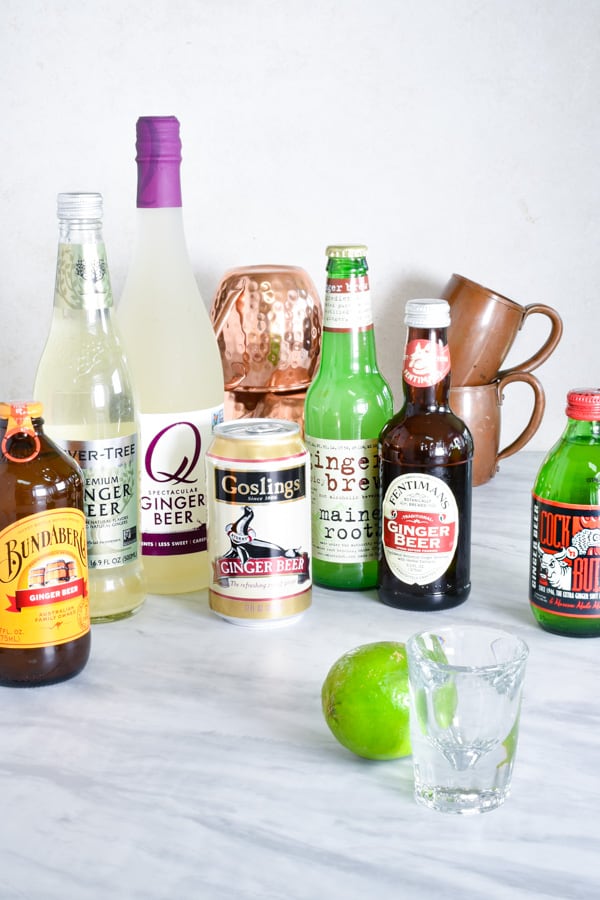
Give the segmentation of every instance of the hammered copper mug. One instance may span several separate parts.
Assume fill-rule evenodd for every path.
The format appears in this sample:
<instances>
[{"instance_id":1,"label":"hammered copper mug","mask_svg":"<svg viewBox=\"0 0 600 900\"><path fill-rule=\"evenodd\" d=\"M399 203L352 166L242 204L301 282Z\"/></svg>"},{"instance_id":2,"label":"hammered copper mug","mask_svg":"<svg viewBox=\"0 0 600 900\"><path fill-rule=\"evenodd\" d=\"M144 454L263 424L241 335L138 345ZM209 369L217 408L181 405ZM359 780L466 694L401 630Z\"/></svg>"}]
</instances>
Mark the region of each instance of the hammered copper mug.
<instances>
[{"instance_id":1,"label":"hammered copper mug","mask_svg":"<svg viewBox=\"0 0 600 900\"><path fill-rule=\"evenodd\" d=\"M531 372L543 363L555 349L561 337L563 328L561 317L552 307L540 303L523 306L512 300L461 275L453 274L441 295L451 306L451 324L448 330L448 341L452 363L452 384L456 386L486 384L513 372ZM538 314L548 318L551 326L550 332L542 346L526 360L505 370L500 370L518 334L528 319Z\"/></svg>"},{"instance_id":2,"label":"hammered copper mug","mask_svg":"<svg viewBox=\"0 0 600 900\"><path fill-rule=\"evenodd\" d=\"M265 393L306 390L319 366L322 324L322 304L316 288L307 272L302 267L286 265L252 265L233 268L225 273L218 286L211 307L211 319L221 354L226 392Z\"/></svg>"},{"instance_id":3,"label":"hammered copper mug","mask_svg":"<svg viewBox=\"0 0 600 900\"><path fill-rule=\"evenodd\" d=\"M498 463L523 448L531 439L537 431L541 423L545 407L545 397L543 389L538 379L529 372L511 372L499 379L488 384L481 385L452 387L450 391L450 406L454 413L465 422L472 435L474 444L473 469L473 486L480 485L490 480L498 470ZM519 435L509 444L500 451L502 408L505 387L513 382L523 382L531 387L533 394L533 405L529 420Z\"/></svg>"}]
</instances>

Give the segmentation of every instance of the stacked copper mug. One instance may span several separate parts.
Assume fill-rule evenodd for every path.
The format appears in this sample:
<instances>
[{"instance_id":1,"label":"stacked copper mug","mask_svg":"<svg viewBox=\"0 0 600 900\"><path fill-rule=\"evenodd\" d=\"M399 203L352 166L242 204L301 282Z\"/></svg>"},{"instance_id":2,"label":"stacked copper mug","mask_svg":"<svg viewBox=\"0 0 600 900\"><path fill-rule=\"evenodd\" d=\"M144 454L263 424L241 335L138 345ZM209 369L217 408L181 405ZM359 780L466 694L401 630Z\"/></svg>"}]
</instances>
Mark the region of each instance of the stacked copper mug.
<instances>
[{"instance_id":1,"label":"stacked copper mug","mask_svg":"<svg viewBox=\"0 0 600 900\"><path fill-rule=\"evenodd\" d=\"M451 323L448 333L452 370L450 404L454 412L465 421L474 438L473 485L486 483L496 474L499 461L514 454L529 442L540 426L545 408L545 396L541 383L531 372L543 363L555 349L562 335L562 321L556 310L543 304L522 305L461 275L453 274L441 295L451 306ZM514 382L523 382L531 388L533 396L532 411L528 422L519 435L501 450L501 412L505 387ZM546 316L550 322L550 332L539 350L523 362L506 369L501 368L526 320L536 314Z\"/></svg>"},{"instance_id":2,"label":"stacked copper mug","mask_svg":"<svg viewBox=\"0 0 600 900\"><path fill-rule=\"evenodd\" d=\"M232 269L226 272L218 286L211 307L211 319L220 350L225 380L225 419L264 417L289 419L298 422L303 433L305 395L319 365L322 327L322 304L310 276L301 267L284 265L259 265Z\"/></svg>"}]
</instances>

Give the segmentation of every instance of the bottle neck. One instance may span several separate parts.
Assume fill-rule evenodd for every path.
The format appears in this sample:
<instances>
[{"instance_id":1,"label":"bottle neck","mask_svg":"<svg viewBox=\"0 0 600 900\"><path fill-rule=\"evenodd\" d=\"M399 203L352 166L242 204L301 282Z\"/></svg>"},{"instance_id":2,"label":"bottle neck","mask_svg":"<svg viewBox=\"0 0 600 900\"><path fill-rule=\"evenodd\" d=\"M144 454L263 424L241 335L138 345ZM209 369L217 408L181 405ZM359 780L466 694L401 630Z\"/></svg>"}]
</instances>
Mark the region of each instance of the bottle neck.
<instances>
[{"instance_id":1,"label":"bottle neck","mask_svg":"<svg viewBox=\"0 0 600 900\"><path fill-rule=\"evenodd\" d=\"M84 310L91 311L109 309L114 305L108 265L102 233L102 224L100 220L84 220L62 219L59 224L59 240L54 299L55 309L66 310Z\"/></svg>"},{"instance_id":2,"label":"bottle neck","mask_svg":"<svg viewBox=\"0 0 600 900\"><path fill-rule=\"evenodd\" d=\"M600 443L600 421L596 420L581 420L568 418L566 427L562 439L573 442L577 442Z\"/></svg>"},{"instance_id":3,"label":"bottle neck","mask_svg":"<svg viewBox=\"0 0 600 900\"><path fill-rule=\"evenodd\" d=\"M430 328L409 327L408 332L402 373L406 412L434 412L448 409L451 377L449 350L447 340L447 331L446 327Z\"/></svg>"},{"instance_id":4,"label":"bottle neck","mask_svg":"<svg viewBox=\"0 0 600 900\"><path fill-rule=\"evenodd\" d=\"M180 208L182 204L180 173L180 161L175 159L155 156L138 160L137 207L143 209Z\"/></svg>"},{"instance_id":5,"label":"bottle neck","mask_svg":"<svg viewBox=\"0 0 600 900\"><path fill-rule=\"evenodd\" d=\"M342 367L351 371L378 371L376 357L368 269L366 259L329 258L327 269L327 277L324 308L322 343L322 357L326 363Z\"/></svg>"}]
</instances>

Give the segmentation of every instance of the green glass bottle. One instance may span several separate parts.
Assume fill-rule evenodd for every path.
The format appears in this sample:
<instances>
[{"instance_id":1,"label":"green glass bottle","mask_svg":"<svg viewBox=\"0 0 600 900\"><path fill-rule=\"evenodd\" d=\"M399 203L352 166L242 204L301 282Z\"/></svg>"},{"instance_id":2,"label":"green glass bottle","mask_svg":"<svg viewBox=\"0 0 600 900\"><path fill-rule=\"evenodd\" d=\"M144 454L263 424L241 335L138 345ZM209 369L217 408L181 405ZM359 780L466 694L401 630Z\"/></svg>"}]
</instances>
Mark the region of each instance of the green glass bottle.
<instances>
[{"instance_id":1,"label":"green glass bottle","mask_svg":"<svg viewBox=\"0 0 600 900\"><path fill-rule=\"evenodd\" d=\"M600 389L569 390L566 411L568 423L561 437L546 457L538 473L532 493L530 576L530 601L533 614L542 628L553 633L577 637L600 635Z\"/></svg>"},{"instance_id":2,"label":"green glass bottle","mask_svg":"<svg viewBox=\"0 0 600 900\"><path fill-rule=\"evenodd\" d=\"M326 253L328 260L320 367L307 393L305 408L305 440L311 456L312 533L313 579L316 584L335 589L356 590L374 587L377 583L379 538L380 532L378 435L393 412L392 393L377 364L366 255L367 249L364 245L328 246Z\"/></svg>"}]
</instances>

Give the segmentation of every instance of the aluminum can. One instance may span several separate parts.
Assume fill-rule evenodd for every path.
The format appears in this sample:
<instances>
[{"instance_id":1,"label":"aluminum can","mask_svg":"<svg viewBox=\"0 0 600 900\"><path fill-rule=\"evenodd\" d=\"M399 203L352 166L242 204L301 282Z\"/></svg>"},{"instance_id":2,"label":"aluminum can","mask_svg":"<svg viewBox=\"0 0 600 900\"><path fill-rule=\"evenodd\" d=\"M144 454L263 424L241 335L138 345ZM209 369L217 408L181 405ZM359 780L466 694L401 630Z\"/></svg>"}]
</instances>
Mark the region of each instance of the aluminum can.
<instances>
[{"instance_id":1,"label":"aluminum can","mask_svg":"<svg viewBox=\"0 0 600 900\"><path fill-rule=\"evenodd\" d=\"M270 626L289 623L302 615L311 604L311 577L310 462L296 423L286 420L258 418L249 420L234 420L215 426L213 440L206 456L208 500L208 550L211 572L209 587L209 604L214 612L230 622L248 626Z\"/></svg>"}]
</instances>

